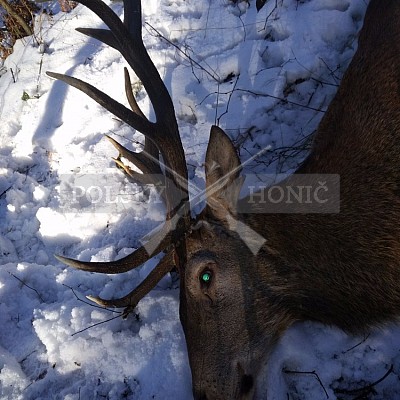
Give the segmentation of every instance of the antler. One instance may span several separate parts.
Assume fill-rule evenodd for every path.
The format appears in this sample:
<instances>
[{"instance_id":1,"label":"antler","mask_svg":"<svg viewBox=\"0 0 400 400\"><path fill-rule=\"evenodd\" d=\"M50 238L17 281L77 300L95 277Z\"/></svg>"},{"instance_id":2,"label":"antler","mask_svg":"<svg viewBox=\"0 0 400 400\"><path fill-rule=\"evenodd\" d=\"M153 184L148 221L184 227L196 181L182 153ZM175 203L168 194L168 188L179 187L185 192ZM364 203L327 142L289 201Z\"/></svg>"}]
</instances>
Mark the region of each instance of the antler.
<instances>
[{"instance_id":1,"label":"antler","mask_svg":"<svg viewBox=\"0 0 400 400\"><path fill-rule=\"evenodd\" d=\"M167 210L166 222L160 231L153 235L145 245L129 255L119 260L110 262L84 262L60 256L55 256L62 262L78 269L109 274L125 272L137 267L155 255L165 250L167 254L139 287L120 299L105 300L95 297L89 297L93 301L105 306L127 307L126 312L130 312L141 298L151 290L164 275L174 267L171 261L171 252L174 251L180 272L186 260L185 241L180 240L190 225L190 208L188 198L187 170L184 152L180 138L172 100L145 48L142 39L141 0L124 0L124 23L102 0L79 0L79 2L93 11L110 29L77 28L78 31L109 45L119 51L142 82L153 106L156 122L152 122L144 115L136 101L133 92L128 71L125 67L125 91L131 110L88 83L66 75L50 72L46 73L51 77L61 80L85 93L109 111L145 136L145 143L143 151L138 153L130 151L113 139L108 137L120 154L114 161L130 179L142 184L152 184L158 187L164 186L165 190L162 194ZM142 173L135 172L122 162L122 156L138 168ZM160 153L164 162L163 169L160 162Z\"/></svg>"}]
</instances>

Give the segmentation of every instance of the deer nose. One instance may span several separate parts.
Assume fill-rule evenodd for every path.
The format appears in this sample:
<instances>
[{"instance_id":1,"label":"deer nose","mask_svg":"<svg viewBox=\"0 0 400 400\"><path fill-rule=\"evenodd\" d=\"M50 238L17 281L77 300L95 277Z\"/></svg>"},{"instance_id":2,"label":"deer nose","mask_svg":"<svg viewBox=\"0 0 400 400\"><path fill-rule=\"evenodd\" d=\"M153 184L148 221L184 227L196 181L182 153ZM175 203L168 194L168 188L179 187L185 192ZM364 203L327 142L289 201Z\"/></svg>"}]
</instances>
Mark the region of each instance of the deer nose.
<instances>
[{"instance_id":1,"label":"deer nose","mask_svg":"<svg viewBox=\"0 0 400 400\"><path fill-rule=\"evenodd\" d=\"M240 391L241 395L245 396L249 394L253 388L254 386L254 379L252 375L244 375L241 377L240 386Z\"/></svg>"},{"instance_id":2,"label":"deer nose","mask_svg":"<svg viewBox=\"0 0 400 400\"><path fill-rule=\"evenodd\" d=\"M207 400L208 398L205 392L201 391L195 391L194 394L194 400Z\"/></svg>"}]
</instances>

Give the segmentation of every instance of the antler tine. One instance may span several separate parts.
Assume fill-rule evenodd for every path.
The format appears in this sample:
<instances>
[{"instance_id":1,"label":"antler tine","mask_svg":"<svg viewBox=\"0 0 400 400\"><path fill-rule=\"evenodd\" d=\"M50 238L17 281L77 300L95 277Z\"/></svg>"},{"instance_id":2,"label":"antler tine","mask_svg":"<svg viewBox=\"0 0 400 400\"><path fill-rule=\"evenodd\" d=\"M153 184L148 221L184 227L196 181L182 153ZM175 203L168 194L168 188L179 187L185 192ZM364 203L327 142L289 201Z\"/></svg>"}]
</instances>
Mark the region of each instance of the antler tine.
<instances>
[{"instance_id":1,"label":"antler tine","mask_svg":"<svg viewBox=\"0 0 400 400\"><path fill-rule=\"evenodd\" d=\"M143 280L139 286L138 286L124 297L106 300L96 296L87 296L88 299L99 305L106 307L121 308L126 308L123 315L126 315L134 309L139 301L147 294L149 293L154 286L154 281L158 282L169 272L173 269L174 265L172 258L172 252L169 252L161 259L156 268L152 270L148 276Z\"/></svg>"},{"instance_id":2,"label":"antler tine","mask_svg":"<svg viewBox=\"0 0 400 400\"><path fill-rule=\"evenodd\" d=\"M127 149L110 136L106 135L107 138L119 152L118 157L113 159L117 166L124 172L128 179L143 186L148 185L153 185L159 193L159 194L166 205L166 200L165 185L166 187L165 177L161 170L158 160L151 155L151 153L146 151L146 141L144 149L140 152L134 152ZM142 171L142 174L133 170L120 159L124 157Z\"/></svg>"},{"instance_id":3,"label":"antler tine","mask_svg":"<svg viewBox=\"0 0 400 400\"><path fill-rule=\"evenodd\" d=\"M165 250L170 248L172 241L172 236L173 228L170 221L166 221L162 228L157 232L151 236L149 240L142 246L130 254L118 260L110 262L97 262L81 261L58 255L54 255L57 259L65 264L78 269L85 271L112 274L117 274L127 272L141 265L152 257Z\"/></svg>"},{"instance_id":4,"label":"antler tine","mask_svg":"<svg viewBox=\"0 0 400 400\"><path fill-rule=\"evenodd\" d=\"M155 166L155 170L151 173L161 173L161 170L159 162L159 150L154 142L150 138L145 136L145 143L143 151L146 160L151 160L153 165ZM125 90L128 101L131 107L132 111L143 118L146 118L136 101L135 97L132 90L132 85L129 73L127 68L125 66L124 70L125 84ZM149 171L150 174L150 168Z\"/></svg>"},{"instance_id":5,"label":"antler tine","mask_svg":"<svg viewBox=\"0 0 400 400\"><path fill-rule=\"evenodd\" d=\"M115 100L103 92L88 83L73 77L62 74L47 71L46 74L51 77L64 82L82 91L113 114L137 130L146 135L150 135L154 128L154 124L147 120L139 116L126 107Z\"/></svg>"},{"instance_id":6,"label":"antler tine","mask_svg":"<svg viewBox=\"0 0 400 400\"><path fill-rule=\"evenodd\" d=\"M130 179L141 184L153 184L157 186L164 185L165 187L165 180L159 178L163 175L159 160L159 150L152 140L145 136L145 144L143 150L139 152L134 152L129 150L120 144L119 142L107 135L106 136L118 151L119 155L114 161L116 162L117 166L121 168L127 176ZM124 68L125 86L125 92L129 103L133 112L145 120L146 118L136 101L132 90L132 86L129 73L126 67ZM121 161L121 157L125 158L135 165L142 172L141 174L133 171Z\"/></svg>"},{"instance_id":7,"label":"antler tine","mask_svg":"<svg viewBox=\"0 0 400 400\"><path fill-rule=\"evenodd\" d=\"M132 110L134 112L143 118L146 118L144 114L137 103L134 95L132 89L132 85L128 69L124 67L125 89L127 99Z\"/></svg>"},{"instance_id":8,"label":"antler tine","mask_svg":"<svg viewBox=\"0 0 400 400\"><path fill-rule=\"evenodd\" d=\"M119 161L121 157L125 158L133 164L145 174L163 175L159 164L157 161L157 159L148 154L145 149L140 152L134 152L128 149L123 146L117 141L111 137L105 134L106 137L113 145L118 151L119 155L116 160L117 164L125 169L123 164Z\"/></svg>"}]
</instances>

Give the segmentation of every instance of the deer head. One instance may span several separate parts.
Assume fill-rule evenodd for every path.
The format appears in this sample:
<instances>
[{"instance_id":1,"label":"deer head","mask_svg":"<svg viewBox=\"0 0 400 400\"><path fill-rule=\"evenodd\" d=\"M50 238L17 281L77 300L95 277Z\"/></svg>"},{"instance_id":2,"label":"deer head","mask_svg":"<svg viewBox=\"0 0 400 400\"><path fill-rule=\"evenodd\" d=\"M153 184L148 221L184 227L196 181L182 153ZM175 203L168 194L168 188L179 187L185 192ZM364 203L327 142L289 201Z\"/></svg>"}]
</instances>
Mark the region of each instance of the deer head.
<instances>
[{"instance_id":1,"label":"deer head","mask_svg":"<svg viewBox=\"0 0 400 400\"><path fill-rule=\"evenodd\" d=\"M105 306L124 307L127 315L162 277L176 265L180 275L180 316L186 339L193 380L193 391L195 399L250 399L256 396L257 379L279 337L293 322L308 319L336 325L353 334L398 318L400 311L400 227L397 223L400 213L400 140L400 77L400 3L396 0L372 0L368 8L357 51L339 88L317 131L311 153L296 172L280 184L284 188L315 174L333 174L340 177L340 212L330 214L323 206L316 213L301 209L294 212L272 212L262 202L254 203L250 197L238 199L242 183L240 161L228 136L218 127L212 127L206 157L206 208L193 220L190 215L186 163L171 99L144 47L141 37L140 0L124 0L125 18L124 24L101 0L79 0L103 20L111 30L79 29L82 33L98 39L120 51L142 82L154 106L156 122L152 123L143 115L132 94L129 76L126 69L126 91L131 111L89 84L67 76L53 73L48 74L81 90L146 137L145 150L135 154L111 139L120 154L116 162L131 179L142 183L161 184L167 187L164 198L167 208L166 224L143 247L119 261L87 263L58 256L61 261L76 268L99 273L119 273L133 269L161 251L166 256L140 286L122 298L107 300L91 297L93 301ZM144 173L134 173L120 158L126 158ZM161 167L160 154L166 166Z\"/></svg>"}]
</instances>

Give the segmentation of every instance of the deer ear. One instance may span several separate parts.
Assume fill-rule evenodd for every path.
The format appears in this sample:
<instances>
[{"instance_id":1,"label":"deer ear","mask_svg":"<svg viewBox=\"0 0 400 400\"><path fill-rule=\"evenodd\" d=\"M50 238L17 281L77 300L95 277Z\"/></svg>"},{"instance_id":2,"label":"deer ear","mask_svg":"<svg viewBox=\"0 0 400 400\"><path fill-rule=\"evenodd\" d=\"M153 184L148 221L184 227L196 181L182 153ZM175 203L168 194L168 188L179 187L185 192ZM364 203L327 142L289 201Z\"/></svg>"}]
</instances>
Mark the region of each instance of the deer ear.
<instances>
[{"instance_id":1,"label":"deer ear","mask_svg":"<svg viewBox=\"0 0 400 400\"><path fill-rule=\"evenodd\" d=\"M212 126L207 150L205 163L207 212L210 212L214 218L221 220L226 220L229 214L233 216L237 215L237 203L243 180L240 176L241 168L241 164L239 158L231 140L223 130L216 126Z\"/></svg>"}]
</instances>

